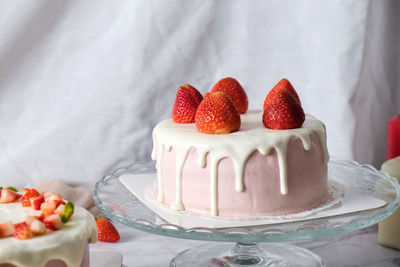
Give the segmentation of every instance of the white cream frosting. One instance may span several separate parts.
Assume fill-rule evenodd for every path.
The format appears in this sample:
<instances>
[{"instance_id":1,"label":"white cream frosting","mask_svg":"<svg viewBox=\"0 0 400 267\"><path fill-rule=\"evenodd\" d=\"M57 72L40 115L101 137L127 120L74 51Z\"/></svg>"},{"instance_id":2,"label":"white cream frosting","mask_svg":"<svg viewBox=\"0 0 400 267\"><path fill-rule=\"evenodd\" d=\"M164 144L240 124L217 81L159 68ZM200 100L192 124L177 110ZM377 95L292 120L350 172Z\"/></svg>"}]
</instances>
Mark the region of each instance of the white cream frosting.
<instances>
[{"instance_id":1,"label":"white cream frosting","mask_svg":"<svg viewBox=\"0 0 400 267\"><path fill-rule=\"evenodd\" d=\"M10 263L22 267L31 267L44 266L49 261L55 259L61 260L69 267L80 267L87 242L95 243L97 240L97 230L95 221L93 215L84 209L79 207L75 207L75 211L69 222L63 225L61 229L57 231L51 231L42 236L38 236L27 240L19 240L13 237L4 238L0 238L0 265L3 263ZM41 211L36 211L31 208L23 208L20 202L5 204L0 204L0 223L11 221L17 223L25 221L25 215L39 215Z\"/></svg>"},{"instance_id":2,"label":"white cream frosting","mask_svg":"<svg viewBox=\"0 0 400 267\"><path fill-rule=\"evenodd\" d=\"M230 158L234 162L236 178L235 186L237 191L240 192L244 190L244 169L248 158L255 150L263 155L267 155L273 147L277 154L280 173L280 190L282 195L288 194L286 152L288 141L294 137L301 139L304 149L308 151L311 147L310 136L312 132L318 134L323 152L325 164L329 161L329 155L326 146L326 134L325 125L319 120L312 116L307 114L302 127L288 130L273 130L265 128L262 122L262 111L249 111L241 116L241 127L239 131L228 134L203 134L198 132L194 123L190 124L180 124L174 123L171 119L162 121L153 129L153 144L152 159L157 161L156 166L157 170L158 188L157 201L164 202L164 193L162 183L162 159L165 151L169 151L173 148L176 154L176 198L171 208L175 210L184 210L184 206L182 202L182 174L184 165L190 150L193 148L197 150L199 157L198 165L203 169L206 165L206 157L209 153L210 163L210 180L211 202L210 213L213 217L218 215L218 194L217 189L218 177L217 177L219 161L224 158Z\"/></svg>"}]
</instances>

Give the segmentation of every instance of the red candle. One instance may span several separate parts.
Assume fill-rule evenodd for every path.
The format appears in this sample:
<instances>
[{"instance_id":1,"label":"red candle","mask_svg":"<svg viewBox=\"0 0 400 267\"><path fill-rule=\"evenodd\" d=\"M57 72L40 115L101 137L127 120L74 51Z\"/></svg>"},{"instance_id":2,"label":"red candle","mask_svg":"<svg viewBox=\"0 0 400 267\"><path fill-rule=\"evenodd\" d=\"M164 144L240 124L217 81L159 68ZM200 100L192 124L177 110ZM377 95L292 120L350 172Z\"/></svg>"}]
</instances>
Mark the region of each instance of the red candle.
<instances>
[{"instance_id":1,"label":"red candle","mask_svg":"<svg viewBox=\"0 0 400 267\"><path fill-rule=\"evenodd\" d=\"M388 121L388 127L387 148L387 158L388 160L398 156L400 156L400 115L399 115Z\"/></svg>"}]
</instances>

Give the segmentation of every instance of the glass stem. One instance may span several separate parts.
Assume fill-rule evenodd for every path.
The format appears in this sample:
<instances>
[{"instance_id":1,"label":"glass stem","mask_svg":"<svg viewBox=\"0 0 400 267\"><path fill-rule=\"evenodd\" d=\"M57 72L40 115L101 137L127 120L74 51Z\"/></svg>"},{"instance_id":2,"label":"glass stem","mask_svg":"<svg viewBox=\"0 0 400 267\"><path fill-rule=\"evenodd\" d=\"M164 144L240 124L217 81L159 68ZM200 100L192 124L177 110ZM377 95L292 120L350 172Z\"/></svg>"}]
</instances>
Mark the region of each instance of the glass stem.
<instances>
[{"instance_id":1,"label":"glass stem","mask_svg":"<svg viewBox=\"0 0 400 267\"><path fill-rule=\"evenodd\" d=\"M257 243L247 243L237 242L231 252L231 256L227 256L225 260L231 264L236 265L244 266L249 265L257 265L261 264L266 261L265 260L261 255L264 253L263 249L259 247Z\"/></svg>"}]
</instances>

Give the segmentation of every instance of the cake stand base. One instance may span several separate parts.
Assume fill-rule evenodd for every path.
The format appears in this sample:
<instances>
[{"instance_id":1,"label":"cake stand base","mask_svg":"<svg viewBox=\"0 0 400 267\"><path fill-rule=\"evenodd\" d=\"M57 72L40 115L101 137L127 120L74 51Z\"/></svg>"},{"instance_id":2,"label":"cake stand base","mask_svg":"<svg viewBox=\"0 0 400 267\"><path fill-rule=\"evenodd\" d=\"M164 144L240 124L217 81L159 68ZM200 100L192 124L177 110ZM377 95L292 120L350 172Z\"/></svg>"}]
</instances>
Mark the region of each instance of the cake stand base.
<instances>
[{"instance_id":1,"label":"cake stand base","mask_svg":"<svg viewBox=\"0 0 400 267\"><path fill-rule=\"evenodd\" d=\"M256 243L236 243L235 247L229 244L209 244L195 247L184 251L177 255L170 263L170 267L181 267L185 266L198 267L249 267L270 266L289 267L295 266L306 267L321 267L326 266L319 256L303 248L286 244L276 243L268 243L260 245Z\"/></svg>"}]
</instances>

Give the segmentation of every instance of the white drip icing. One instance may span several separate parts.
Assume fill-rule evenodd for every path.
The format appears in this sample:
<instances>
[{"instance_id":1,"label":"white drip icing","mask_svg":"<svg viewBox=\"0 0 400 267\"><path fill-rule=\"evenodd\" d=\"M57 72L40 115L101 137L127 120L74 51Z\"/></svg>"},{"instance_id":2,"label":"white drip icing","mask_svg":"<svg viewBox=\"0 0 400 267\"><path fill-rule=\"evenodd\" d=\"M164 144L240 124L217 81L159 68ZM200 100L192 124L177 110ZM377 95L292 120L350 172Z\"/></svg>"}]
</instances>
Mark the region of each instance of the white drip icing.
<instances>
[{"instance_id":1,"label":"white drip icing","mask_svg":"<svg viewBox=\"0 0 400 267\"><path fill-rule=\"evenodd\" d=\"M288 141L293 137L300 138L305 150L311 150L311 141L310 136L313 131L318 134L323 152L325 164L329 161L329 155L326 146L326 134L324 124L310 115L306 115L306 119L301 128L286 130L272 130L265 128L262 122L262 111L249 111L241 116L241 127L239 131L234 133L218 135L206 134L199 133L196 128L195 124L177 124L170 120L165 120L159 123L155 128L153 132L153 139L154 145L152 155L153 160L157 160L158 184L158 196L163 196L157 198L160 202L164 201L164 194L162 184L162 164L163 152L159 152L165 149L169 151L173 148L176 154L176 196L175 201L172 206L173 209L180 210L184 210L184 205L182 201L182 177L183 167L188 156L189 152L192 148L196 149L198 156L198 165L202 168L206 167L206 162L207 154L209 154L210 163L210 183L211 201L210 214L214 216L218 216L218 164L221 159L225 158L229 158L233 160L235 171L235 189L239 192L244 191L244 169L248 158L254 151L258 151L263 155L267 155L273 147L277 154L280 173L280 190L283 195L288 194L286 152Z\"/></svg>"},{"instance_id":2,"label":"white drip icing","mask_svg":"<svg viewBox=\"0 0 400 267\"><path fill-rule=\"evenodd\" d=\"M164 200L164 193L163 189L162 180L161 174L163 170L162 167L162 160L159 161L158 160L156 165L158 172L157 170L158 188L159 188L157 196L157 200L161 202L165 201ZM164 147L165 146L161 145L161 149L158 149L157 154L157 158L162 159L164 154Z\"/></svg>"}]
</instances>

